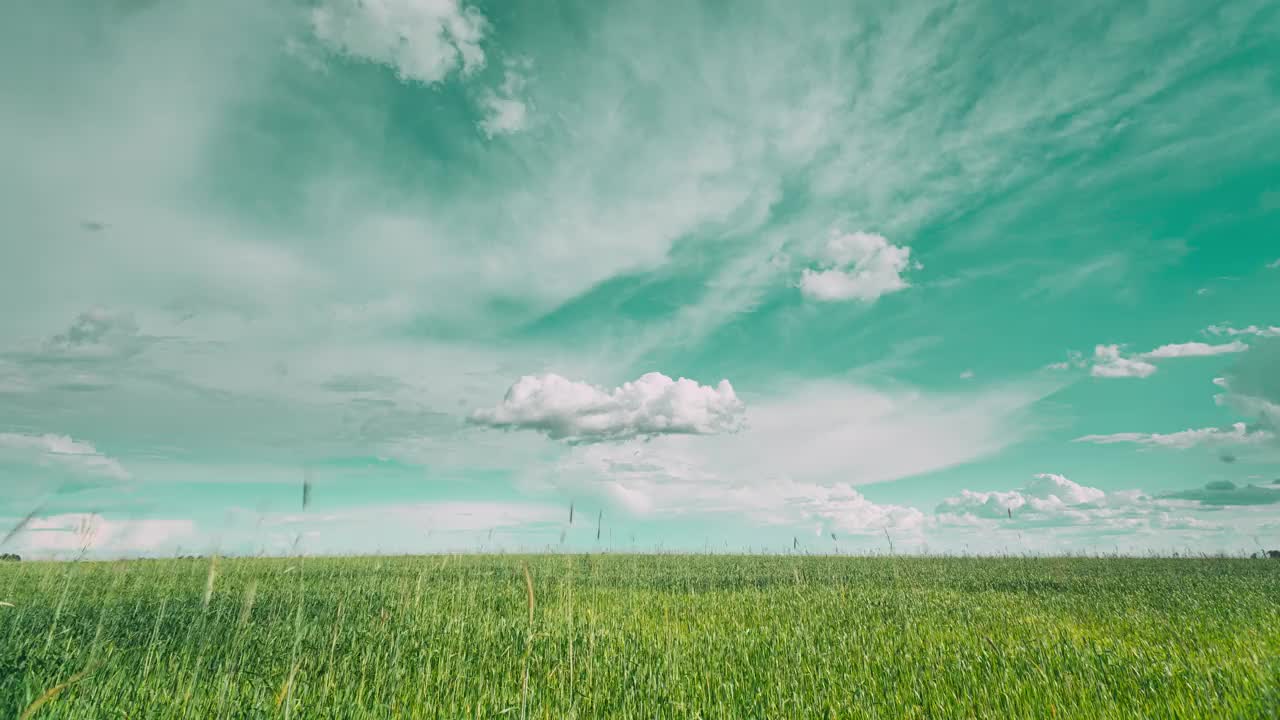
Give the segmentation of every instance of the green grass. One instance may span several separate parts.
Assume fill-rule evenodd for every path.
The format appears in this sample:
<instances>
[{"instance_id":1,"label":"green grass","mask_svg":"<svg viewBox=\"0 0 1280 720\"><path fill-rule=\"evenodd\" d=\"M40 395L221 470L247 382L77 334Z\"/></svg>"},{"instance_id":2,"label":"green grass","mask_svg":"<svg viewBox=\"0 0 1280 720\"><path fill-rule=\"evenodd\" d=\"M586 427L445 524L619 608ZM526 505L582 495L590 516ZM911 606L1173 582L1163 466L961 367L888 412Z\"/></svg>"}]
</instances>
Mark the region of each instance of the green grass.
<instances>
[{"instance_id":1,"label":"green grass","mask_svg":"<svg viewBox=\"0 0 1280 720\"><path fill-rule=\"evenodd\" d=\"M565 555L489 556L325 559L220 559L213 574L210 559L80 563L4 563L0 573L0 628L0 717L17 717L44 695L32 718L399 717L702 718L1263 718L1280 716L1280 561L1217 559L1012 559ZM534 603L530 611L527 565Z\"/></svg>"}]
</instances>

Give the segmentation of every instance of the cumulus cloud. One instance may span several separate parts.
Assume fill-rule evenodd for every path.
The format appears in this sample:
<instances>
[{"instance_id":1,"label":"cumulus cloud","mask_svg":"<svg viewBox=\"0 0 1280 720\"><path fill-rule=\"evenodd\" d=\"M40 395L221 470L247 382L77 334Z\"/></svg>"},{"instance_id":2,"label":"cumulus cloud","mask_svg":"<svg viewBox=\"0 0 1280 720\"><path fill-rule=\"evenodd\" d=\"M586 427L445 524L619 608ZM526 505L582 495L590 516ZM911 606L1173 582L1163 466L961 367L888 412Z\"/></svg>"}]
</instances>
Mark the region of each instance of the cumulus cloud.
<instances>
[{"instance_id":1,"label":"cumulus cloud","mask_svg":"<svg viewBox=\"0 0 1280 720\"><path fill-rule=\"evenodd\" d=\"M99 452L92 444L74 439L68 436L52 434L35 435L15 433L0 433L0 458L46 466L51 465L87 474L118 479L129 479L129 474L118 461Z\"/></svg>"},{"instance_id":2,"label":"cumulus cloud","mask_svg":"<svg viewBox=\"0 0 1280 720\"><path fill-rule=\"evenodd\" d=\"M713 388L685 378L674 380L660 373L652 372L614 389L605 389L584 382L572 381L555 374L521 377L507 392L502 402L494 408L476 410L469 419L473 423L502 429L525 429L543 432L552 438L583 442L593 442L672 434L707 435L735 432L743 427L745 408L726 379Z\"/></svg>"},{"instance_id":3,"label":"cumulus cloud","mask_svg":"<svg viewBox=\"0 0 1280 720\"><path fill-rule=\"evenodd\" d=\"M1243 352L1248 350L1249 346L1239 340L1224 344L1214 345L1198 342L1192 342L1176 344L1166 344L1138 357L1150 359L1160 359L1190 357L1202 357Z\"/></svg>"},{"instance_id":4,"label":"cumulus cloud","mask_svg":"<svg viewBox=\"0 0 1280 720\"><path fill-rule=\"evenodd\" d=\"M463 74L470 74L485 64L485 56L481 45L490 24L476 8L468 6L460 0L325 0L311 12L312 29L316 37L331 49L351 57L382 64L393 68L402 80L431 84L438 83L460 67Z\"/></svg>"},{"instance_id":5,"label":"cumulus cloud","mask_svg":"<svg viewBox=\"0 0 1280 720\"><path fill-rule=\"evenodd\" d=\"M1172 533L1195 533L1198 541L1208 541L1210 532L1216 539L1211 546L1230 551L1263 526L1258 523L1274 516L1266 506L1280 503L1280 487L1238 486L1228 481L1216 481L1199 488L1153 496L1138 490L1108 491L1080 484L1058 474L1041 474L1024 487L1013 490L981 492L964 490L936 506L932 529L941 532L960 532L981 546L998 547L1000 542L991 539L1002 530L1018 531L1034 529L1055 531L1040 535L1051 543L1042 549L1053 551L1075 544L1095 545L1101 537L1123 538L1132 546L1169 550Z\"/></svg>"},{"instance_id":6,"label":"cumulus cloud","mask_svg":"<svg viewBox=\"0 0 1280 720\"><path fill-rule=\"evenodd\" d=\"M1156 372L1156 368L1153 364L1137 359L1122 356L1119 345L1097 345L1095 349L1091 375L1095 377L1106 378L1145 378Z\"/></svg>"},{"instance_id":7,"label":"cumulus cloud","mask_svg":"<svg viewBox=\"0 0 1280 720\"><path fill-rule=\"evenodd\" d=\"M1074 442L1086 442L1100 444L1130 443L1152 447L1160 447L1184 449L1200 446L1220 447L1225 446L1259 444L1274 439L1274 434L1265 430L1250 431L1244 422L1238 422L1233 424L1229 430L1214 428L1191 429L1167 434L1153 433L1137 433L1093 434L1076 438Z\"/></svg>"},{"instance_id":8,"label":"cumulus cloud","mask_svg":"<svg viewBox=\"0 0 1280 720\"><path fill-rule=\"evenodd\" d=\"M820 269L806 268L802 273L800 287L805 296L818 301L850 301L872 302L880 297L910 287L902 275L910 266L910 248L894 245L881 235L863 232L844 233L833 232L820 257Z\"/></svg>"},{"instance_id":9,"label":"cumulus cloud","mask_svg":"<svg viewBox=\"0 0 1280 720\"><path fill-rule=\"evenodd\" d=\"M1021 516L1064 516L1082 506L1092 506L1105 498L1107 493L1099 489L1078 484L1061 475L1053 474L1038 474L1028 485L1017 490L981 492L964 489L958 496L946 498L935 510L940 515L972 516L977 518L996 519L1011 517L1012 512Z\"/></svg>"},{"instance_id":10,"label":"cumulus cloud","mask_svg":"<svg viewBox=\"0 0 1280 720\"><path fill-rule=\"evenodd\" d=\"M1280 269L1280 259L1279 259L1267 264L1266 267L1269 269Z\"/></svg>"},{"instance_id":11,"label":"cumulus cloud","mask_svg":"<svg viewBox=\"0 0 1280 720\"><path fill-rule=\"evenodd\" d=\"M529 111L528 105L521 95L527 81L524 73L528 71L528 63L508 63L504 71L504 81L498 89L488 89L481 94L479 104L485 115L478 125L487 137L492 138L496 136L520 132L527 127Z\"/></svg>"},{"instance_id":12,"label":"cumulus cloud","mask_svg":"<svg viewBox=\"0 0 1280 720\"><path fill-rule=\"evenodd\" d=\"M1217 336L1237 336L1248 335L1260 337L1280 337L1280 327L1275 326L1261 327L1253 324L1243 328L1235 328L1228 325L1210 325L1204 332Z\"/></svg>"},{"instance_id":13,"label":"cumulus cloud","mask_svg":"<svg viewBox=\"0 0 1280 720\"><path fill-rule=\"evenodd\" d=\"M1040 474L1024 487L1013 490L983 492L964 490L958 495L947 498L936 507L935 517L940 526L996 529L1004 527L1009 529L1071 527L1092 533L1142 533L1154 530L1190 530L1197 531L1220 530L1221 525L1200 519L1193 514L1200 504L1187 500L1155 498L1136 490L1108 491L1080 484L1058 474Z\"/></svg>"}]
</instances>

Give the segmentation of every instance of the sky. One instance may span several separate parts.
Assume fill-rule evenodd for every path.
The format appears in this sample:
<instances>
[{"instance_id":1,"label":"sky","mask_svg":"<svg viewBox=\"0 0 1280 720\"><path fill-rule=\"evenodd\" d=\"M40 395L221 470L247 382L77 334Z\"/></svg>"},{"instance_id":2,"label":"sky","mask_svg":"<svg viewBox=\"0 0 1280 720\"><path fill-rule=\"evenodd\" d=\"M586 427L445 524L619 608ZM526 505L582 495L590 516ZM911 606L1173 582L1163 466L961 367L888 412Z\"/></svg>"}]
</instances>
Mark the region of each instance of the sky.
<instances>
[{"instance_id":1,"label":"sky","mask_svg":"<svg viewBox=\"0 0 1280 720\"><path fill-rule=\"evenodd\" d=\"M49 1L0 8L0 549L33 557L548 550L968 553L1248 553L1280 547L1280 5L1263 0L1042 3L1020 8L1001 2L574 2L557 0Z\"/></svg>"}]
</instances>

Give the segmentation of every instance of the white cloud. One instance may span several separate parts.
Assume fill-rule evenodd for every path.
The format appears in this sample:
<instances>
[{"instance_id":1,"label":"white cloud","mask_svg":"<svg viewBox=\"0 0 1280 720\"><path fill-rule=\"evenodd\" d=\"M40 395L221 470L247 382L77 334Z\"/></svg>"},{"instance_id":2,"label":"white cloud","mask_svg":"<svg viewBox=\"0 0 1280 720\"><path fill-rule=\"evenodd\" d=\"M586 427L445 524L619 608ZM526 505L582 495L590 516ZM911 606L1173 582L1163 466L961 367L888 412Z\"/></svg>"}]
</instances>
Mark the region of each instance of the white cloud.
<instances>
[{"instance_id":1,"label":"white cloud","mask_svg":"<svg viewBox=\"0 0 1280 720\"><path fill-rule=\"evenodd\" d=\"M1280 269L1280 259L1279 259L1267 264L1266 267L1269 269Z\"/></svg>"},{"instance_id":2,"label":"white cloud","mask_svg":"<svg viewBox=\"0 0 1280 720\"><path fill-rule=\"evenodd\" d=\"M469 74L484 65L485 57L481 44L489 25L483 14L459 0L324 0L311 14L312 29L316 37L332 49L353 57L386 65L394 69L402 80L431 84L439 82L460 67L463 74Z\"/></svg>"},{"instance_id":3,"label":"white cloud","mask_svg":"<svg viewBox=\"0 0 1280 720\"><path fill-rule=\"evenodd\" d=\"M1176 344L1166 344L1137 357L1149 359L1159 359L1213 356L1217 355L1244 352L1250 349L1248 345L1239 341L1234 341L1224 344L1214 345L1198 342L1192 342Z\"/></svg>"},{"instance_id":4,"label":"white cloud","mask_svg":"<svg viewBox=\"0 0 1280 720\"><path fill-rule=\"evenodd\" d=\"M899 505L882 505L869 501L848 482L822 483L769 472L756 473L749 466L764 453L744 459L741 465L725 471L697 448L669 437L667 441L635 442L620 446L598 445L578 448L553 472L552 483L573 486L576 491L590 491L638 516L668 516L725 514L749 518L752 522L764 525L792 525L818 521L829 529L849 534L872 533L888 529L898 531L918 531L925 525L925 516L918 509Z\"/></svg>"},{"instance_id":5,"label":"white cloud","mask_svg":"<svg viewBox=\"0 0 1280 720\"><path fill-rule=\"evenodd\" d=\"M970 369L967 369L961 373L960 376L961 379L971 379L975 377L974 371Z\"/></svg>"},{"instance_id":6,"label":"white cloud","mask_svg":"<svg viewBox=\"0 0 1280 720\"><path fill-rule=\"evenodd\" d=\"M1076 438L1075 442L1086 442L1102 444L1130 443L1154 447L1186 449L1203 445L1214 447L1236 445L1261 444L1274 438L1273 433L1263 430L1249 431L1245 423L1237 422L1228 430L1213 428L1191 429L1167 434L1153 433L1121 433L1100 435L1096 434Z\"/></svg>"},{"instance_id":7,"label":"white cloud","mask_svg":"<svg viewBox=\"0 0 1280 720\"><path fill-rule=\"evenodd\" d=\"M1232 336L1250 335L1260 337L1280 337L1280 327L1273 326L1263 327L1252 325L1242 328L1235 328L1228 325L1210 325L1204 332L1217 336L1225 335Z\"/></svg>"},{"instance_id":8,"label":"white cloud","mask_svg":"<svg viewBox=\"0 0 1280 720\"><path fill-rule=\"evenodd\" d=\"M958 465L991 454L1018 441L1035 430L1022 411L1052 389L1022 386L938 396L909 390L887 392L850 384L825 382L797 386L780 397L753 402L750 425L738 434L699 438L667 436L621 443L572 447L557 466L527 470L523 485L531 492L567 491L598 496L639 515L717 514L748 517L755 522L774 525L818 521L843 533L915 530L927 524L925 517L913 507L872 503L854 490L856 486L898 479Z\"/></svg>"},{"instance_id":9,"label":"white cloud","mask_svg":"<svg viewBox=\"0 0 1280 720\"><path fill-rule=\"evenodd\" d=\"M849 534L866 534L889 530L916 532L921 531L926 523L926 515L917 508L893 504L881 505L869 500L847 483L839 483L829 487L792 484L779 484L774 490L779 500L788 504L798 512L801 520L820 520L827 529Z\"/></svg>"},{"instance_id":10,"label":"white cloud","mask_svg":"<svg viewBox=\"0 0 1280 720\"><path fill-rule=\"evenodd\" d=\"M855 300L871 303L880 297L910 287L901 274L910 267L910 248L892 245L882 236L866 232L840 233L834 230L820 257L821 263L819 270L807 268L802 272L800 286L804 296L821 301L842 301Z\"/></svg>"},{"instance_id":11,"label":"white cloud","mask_svg":"<svg viewBox=\"0 0 1280 720\"><path fill-rule=\"evenodd\" d=\"M1021 548L1058 553L1069 547L1101 549L1125 545L1128 552L1182 550L1181 542L1192 542L1197 550L1236 552L1257 542L1253 535L1264 529L1261 523L1274 516L1273 506L1280 501L1280 491L1258 486L1239 487L1226 481L1213 482L1196 489L1153 496L1138 490L1108 491L1076 483L1060 475L1042 474L1026 486L1015 490L979 492L964 490L938 504L931 530L993 550L1007 545L1015 532ZM1037 530L1036 534L1022 535L1022 530Z\"/></svg>"},{"instance_id":12,"label":"white cloud","mask_svg":"<svg viewBox=\"0 0 1280 720\"><path fill-rule=\"evenodd\" d=\"M735 432L743 426L744 406L726 379L713 388L685 378L674 380L660 373L650 372L636 380L608 390L583 382L572 381L555 374L522 377L508 391L502 403L493 408L476 410L469 419L474 423L497 428L537 430L557 439L589 442L673 434L714 434Z\"/></svg>"},{"instance_id":13,"label":"white cloud","mask_svg":"<svg viewBox=\"0 0 1280 720\"><path fill-rule=\"evenodd\" d=\"M1107 495L1102 490L1078 484L1060 475L1054 474L1039 474L1027 486L1016 490L983 492L964 490L957 496L947 498L935 509L938 515L970 515L978 518L997 519L1011 517L1011 513L1036 516L1060 516L1069 512L1076 506L1097 503Z\"/></svg>"},{"instance_id":14,"label":"white cloud","mask_svg":"<svg viewBox=\"0 0 1280 720\"><path fill-rule=\"evenodd\" d=\"M1156 528L1171 529L1210 529L1218 526L1202 522L1187 514L1199 506L1193 502L1153 498L1137 490L1109 491L1080 484L1058 474L1040 474L1024 487L1008 491L981 491L962 490L960 494L944 499L935 510L937 521L943 526L995 529L1013 529L1077 526L1092 533L1107 532L1140 533Z\"/></svg>"},{"instance_id":15,"label":"white cloud","mask_svg":"<svg viewBox=\"0 0 1280 720\"><path fill-rule=\"evenodd\" d=\"M60 555L84 551L94 555L142 555L175 550L180 542L195 538L195 526L192 521L183 519L128 519L114 520L95 513L66 513L32 519L15 538L13 547L19 554L39 556Z\"/></svg>"},{"instance_id":16,"label":"white cloud","mask_svg":"<svg viewBox=\"0 0 1280 720\"><path fill-rule=\"evenodd\" d=\"M1097 345L1095 349L1091 376L1105 378L1145 378L1156 372L1156 367L1149 363L1139 360L1122 356L1118 345Z\"/></svg>"},{"instance_id":17,"label":"white cloud","mask_svg":"<svg viewBox=\"0 0 1280 720\"><path fill-rule=\"evenodd\" d=\"M0 458L14 458L39 465L53 465L88 474L128 480L129 474L118 461L101 453L90 443L75 440L69 436L52 434L34 435L15 433L0 433Z\"/></svg>"},{"instance_id":18,"label":"white cloud","mask_svg":"<svg viewBox=\"0 0 1280 720\"><path fill-rule=\"evenodd\" d=\"M1147 360L1162 360L1178 358L1203 357L1242 352L1249 350L1249 345L1237 340L1229 343L1215 345L1198 342L1167 344L1148 352L1130 355L1123 355L1120 344L1096 345L1091 363L1078 353L1071 352L1067 361L1047 365L1048 369L1061 370L1090 366L1091 376L1103 378L1146 378L1157 372L1157 367Z\"/></svg>"},{"instance_id":19,"label":"white cloud","mask_svg":"<svg viewBox=\"0 0 1280 720\"><path fill-rule=\"evenodd\" d=\"M498 90L487 89L480 96L479 103L485 115L478 125L487 137L515 133L527 129L529 110L527 102L520 95L527 81L523 73L528 69L528 63L509 63L504 71L504 81Z\"/></svg>"}]
</instances>

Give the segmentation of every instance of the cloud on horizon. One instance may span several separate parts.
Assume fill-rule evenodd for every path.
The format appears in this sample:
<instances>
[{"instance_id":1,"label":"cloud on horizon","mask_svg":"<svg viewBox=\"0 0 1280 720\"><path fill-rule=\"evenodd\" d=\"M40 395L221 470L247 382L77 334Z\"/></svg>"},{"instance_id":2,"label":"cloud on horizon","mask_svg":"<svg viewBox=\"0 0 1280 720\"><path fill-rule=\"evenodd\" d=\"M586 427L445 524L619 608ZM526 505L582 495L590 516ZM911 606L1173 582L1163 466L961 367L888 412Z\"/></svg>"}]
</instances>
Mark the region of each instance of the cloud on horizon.
<instances>
[{"instance_id":1,"label":"cloud on horizon","mask_svg":"<svg viewBox=\"0 0 1280 720\"><path fill-rule=\"evenodd\" d=\"M1202 488L1163 494L1157 497L1167 499L1193 501L1206 506L1242 506L1280 504L1280 487L1267 487L1250 484L1242 486L1223 480L1208 483Z\"/></svg>"},{"instance_id":2,"label":"cloud on horizon","mask_svg":"<svg viewBox=\"0 0 1280 720\"><path fill-rule=\"evenodd\" d=\"M1198 503L1152 497L1138 490L1110 491L1079 484L1061 475L1047 473L1038 475L1026 486L1008 491L980 491L964 490L958 495L947 498L934 509L940 526L998 529L1063 528L1085 529L1104 534L1140 534L1163 530L1219 532L1224 526L1197 516Z\"/></svg>"}]
</instances>

